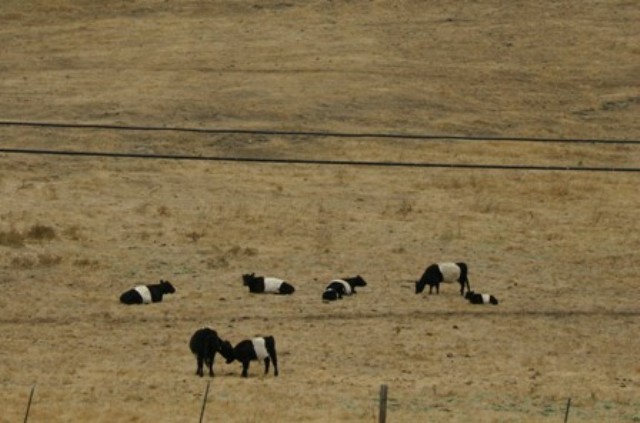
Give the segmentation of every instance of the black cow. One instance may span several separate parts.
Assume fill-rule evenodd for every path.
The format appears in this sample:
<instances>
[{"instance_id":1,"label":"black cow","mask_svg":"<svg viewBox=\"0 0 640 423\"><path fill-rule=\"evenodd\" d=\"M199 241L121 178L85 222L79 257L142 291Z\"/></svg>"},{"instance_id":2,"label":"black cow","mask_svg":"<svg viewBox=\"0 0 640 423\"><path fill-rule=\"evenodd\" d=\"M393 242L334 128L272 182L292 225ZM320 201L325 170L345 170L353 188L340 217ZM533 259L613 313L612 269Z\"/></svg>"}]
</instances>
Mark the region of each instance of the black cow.
<instances>
[{"instance_id":1,"label":"black cow","mask_svg":"<svg viewBox=\"0 0 640 423\"><path fill-rule=\"evenodd\" d=\"M416 294L422 293L424 290L426 285L429 285L429 294L431 294L434 286L436 287L436 293L439 294L439 287L440 283L448 283L459 282L461 287L460 290L460 294L464 295L465 284L469 291L468 270L466 263L440 263L438 264L433 264L427 267L420 280L415 282L415 290Z\"/></svg>"},{"instance_id":2,"label":"black cow","mask_svg":"<svg viewBox=\"0 0 640 423\"><path fill-rule=\"evenodd\" d=\"M213 365L216 352L220 352L223 341L218 336L216 331L205 326L204 328L197 330L192 336L189 343L190 351L196 356L197 362L197 366L196 375L203 377L203 364L206 364L209 370L209 376L214 377Z\"/></svg>"},{"instance_id":3,"label":"black cow","mask_svg":"<svg viewBox=\"0 0 640 423\"><path fill-rule=\"evenodd\" d=\"M164 294L170 294L175 293L175 289L169 281L160 280L160 284L139 285L121 294L120 299L121 302L128 305L135 304L146 304L158 302L161 302Z\"/></svg>"},{"instance_id":4,"label":"black cow","mask_svg":"<svg viewBox=\"0 0 640 423\"><path fill-rule=\"evenodd\" d=\"M249 287L249 292L254 293L270 293L286 295L293 294L295 289L291 284L281 279L270 277L255 276L255 272L250 274L243 274L243 285Z\"/></svg>"},{"instance_id":5,"label":"black cow","mask_svg":"<svg viewBox=\"0 0 640 423\"><path fill-rule=\"evenodd\" d=\"M227 363L231 363L235 360L242 362L242 377L247 377L250 362L262 360L265 365L265 374L268 374L270 362L273 362L274 371L274 375L279 376L275 340L273 336L267 336L265 337L258 337L251 339L243 340L234 347L227 341L223 341L220 352L225 358Z\"/></svg>"},{"instance_id":6,"label":"black cow","mask_svg":"<svg viewBox=\"0 0 640 423\"><path fill-rule=\"evenodd\" d=\"M471 304L489 304L498 305L498 300L493 295L487 294L483 294L475 293L472 291L468 291L465 297Z\"/></svg>"},{"instance_id":7,"label":"black cow","mask_svg":"<svg viewBox=\"0 0 640 423\"><path fill-rule=\"evenodd\" d=\"M367 283L359 274L355 277L332 280L326 288L322 296L324 301L333 301L349 295L356 294L356 287L363 287L367 285Z\"/></svg>"}]
</instances>

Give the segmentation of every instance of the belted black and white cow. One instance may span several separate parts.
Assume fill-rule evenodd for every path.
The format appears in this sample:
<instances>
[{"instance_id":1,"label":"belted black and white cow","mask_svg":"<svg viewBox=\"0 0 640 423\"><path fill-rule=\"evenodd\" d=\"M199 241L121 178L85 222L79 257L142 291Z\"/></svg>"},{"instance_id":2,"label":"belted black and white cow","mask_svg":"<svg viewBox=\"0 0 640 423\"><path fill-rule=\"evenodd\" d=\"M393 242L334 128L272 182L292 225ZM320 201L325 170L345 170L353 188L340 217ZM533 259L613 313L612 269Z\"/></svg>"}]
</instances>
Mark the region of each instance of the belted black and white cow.
<instances>
[{"instance_id":1,"label":"belted black and white cow","mask_svg":"<svg viewBox=\"0 0 640 423\"><path fill-rule=\"evenodd\" d=\"M248 377L248 372L250 361L263 361L265 366L265 374L268 374L270 362L273 362L274 371L274 375L279 376L275 340L273 336L267 336L265 337L258 337L251 339L243 340L234 347L227 341L223 341L220 352L225 358L227 363L231 363L235 360L242 362L242 377Z\"/></svg>"},{"instance_id":2,"label":"belted black and white cow","mask_svg":"<svg viewBox=\"0 0 640 423\"><path fill-rule=\"evenodd\" d=\"M128 305L135 304L148 304L150 303L161 302L164 294L170 294L175 293L175 289L169 281L160 280L160 284L139 285L121 294L120 299L121 302Z\"/></svg>"},{"instance_id":3,"label":"belted black and white cow","mask_svg":"<svg viewBox=\"0 0 640 423\"><path fill-rule=\"evenodd\" d=\"M196 375L203 377L203 364L206 365L209 370L209 376L214 377L213 365L216 352L220 352L223 341L218 336L216 331L208 327L204 327L196 331L192 336L189 343L190 351L196 356L197 366Z\"/></svg>"},{"instance_id":4,"label":"belted black and white cow","mask_svg":"<svg viewBox=\"0 0 640 423\"><path fill-rule=\"evenodd\" d=\"M255 276L255 272L250 274L243 274L243 285L249 287L249 292L254 293L269 293L287 295L294 293L295 289L290 283L281 279L273 277L269 277Z\"/></svg>"},{"instance_id":5,"label":"belted black and white cow","mask_svg":"<svg viewBox=\"0 0 640 423\"><path fill-rule=\"evenodd\" d=\"M344 296L348 296L356 293L356 287L363 287L367 285L367 282L359 275L352 277L332 280L327 286L322 296L323 301L333 301L340 299Z\"/></svg>"},{"instance_id":6,"label":"belted black and white cow","mask_svg":"<svg viewBox=\"0 0 640 423\"><path fill-rule=\"evenodd\" d=\"M468 291L464 297L472 304L489 304L498 305L498 299L492 295L488 294L484 294L476 293L472 291Z\"/></svg>"},{"instance_id":7,"label":"belted black and white cow","mask_svg":"<svg viewBox=\"0 0 640 423\"><path fill-rule=\"evenodd\" d=\"M470 290L468 278L468 269L466 263L456 263L447 262L434 264L427 267L419 281L415 281L415 290L416 294L422 293L427 285L429 285L429 294L431 294L433 287L436 287L436 293L439 294L439 289L440 283L448 283L459 282L460 286L460 294L464 295L465 284L468 291Z\"/></svg>"},{"instance_id":8,"label":"belted black and white cow","mask_svg":"<svg viewBox=\"0 0 640 423\"><path fill-rule=\"evenodd\" d=\"M325 302L331 301L335 301L339 299L342 299L342 294L341 290L333 288L334 287L327 287L323 293L322 296L322 300Z\"/></svg>"}]
</instances>

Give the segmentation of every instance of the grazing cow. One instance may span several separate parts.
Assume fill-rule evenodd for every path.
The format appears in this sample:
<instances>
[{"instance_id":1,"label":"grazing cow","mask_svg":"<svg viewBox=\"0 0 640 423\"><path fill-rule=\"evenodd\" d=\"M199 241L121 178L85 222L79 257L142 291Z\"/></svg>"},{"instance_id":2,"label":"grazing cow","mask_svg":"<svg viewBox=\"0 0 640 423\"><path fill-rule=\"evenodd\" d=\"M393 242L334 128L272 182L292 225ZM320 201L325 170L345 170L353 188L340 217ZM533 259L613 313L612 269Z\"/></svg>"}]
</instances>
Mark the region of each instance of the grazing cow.
<instances>
[{"instance_id":1,"label":"grazing cow","mask_svg":"<svg viewBox=\"0 0 640 423\"><path fill-rule=\"evenodd\" d=\"M270 293L286 295L293 294L295 290L291 284L281 279L270 277L255 276L255 272L250 274L245 274L242 276L243 280L243 285L249 287L249 292L254 293Z\"/></svg>"},{"instance_id":2,"label":"grazing cow","mask_svg":"<svg viewBox=\"0 0 640 423\"><path fill-rule=\"evenodd\" d=\"M440 263L438 264L433 264L427 267L420 280L415 282L415 290L416 294L423 292L426 285L429 285L429 294L431 294L434 286L436 287L436 293L439 294L439 287L440 283L446 283L459 282L461 287L460 294L464 295L465 284L468 291L470 290L467 272L468 274L468 269L466 263Z\"/></svg>"},{"instance_id":3,"label":"grazing cow","mask_svg":"<svg viewBox=\"0 0 640 423\"><path fill-rule=\"evenodd\" d=\"M498 300L493 295L487 294L483 294L475 293L472 291L468 291L465 297L471 304L489 304L498 305Z\"/></svg>"},{"instance_id":4,"label":"grazing cow","mask_svg":"<svg viewBox=\"0 0 640 423\"><path fill-rule=\"evenodd\" d=\"M216 352L219 352L223 341L219 338L216 331L205 326L204 328L197 330L192 336L189 343L190 351L196 356L197 362L197 366L196 375L203 377L203 362L209 368L209 377L214 377L213 366Z\"/></svg>"},{"instance_id":5,"label":"grazing cow","mask_svg":"<svg viewBox=\"0 0 640 423\"><path fill-rule=\"evenodd\" d=\"M220 352L225 358L227 363L231 363L235 360L242 362L242 377L247 377L249 365L251 361L263 361L265 365L265 375L269 370L269 364L273 361L274 375L279 376L275 341L274 336L267 336L265 337L257 337L250 340L243 340L234 347L227 341L223 341Z\"/></svg>"},{"instance_id":6,"label":"grazing cow","mask_svg":"<svg viewBox=\"0 0 640 423\"><path fill-rule=\"evenodd\" d=\"M132 304L146 304L158 302L161 302L164 294L171 294L175 292L175 289L169 281L160 280L160 284L140 285L135 287L123 293L120 297L120 301L125 304L131 305Z\"/></svg>"},{"instance_id":7,"label":"grazing cow","mask_svg":"<svg viewBox=\"0 0 640 423\"><path fill-rule=\"evenodd\" d=\"M349 295L356 294L356 287L363 287L367 285L367 283L359 274L356 277L337 279L331 281L327 287L326 287L322 297L324 301L333 301Z\"/></svg>"}]
</instances>

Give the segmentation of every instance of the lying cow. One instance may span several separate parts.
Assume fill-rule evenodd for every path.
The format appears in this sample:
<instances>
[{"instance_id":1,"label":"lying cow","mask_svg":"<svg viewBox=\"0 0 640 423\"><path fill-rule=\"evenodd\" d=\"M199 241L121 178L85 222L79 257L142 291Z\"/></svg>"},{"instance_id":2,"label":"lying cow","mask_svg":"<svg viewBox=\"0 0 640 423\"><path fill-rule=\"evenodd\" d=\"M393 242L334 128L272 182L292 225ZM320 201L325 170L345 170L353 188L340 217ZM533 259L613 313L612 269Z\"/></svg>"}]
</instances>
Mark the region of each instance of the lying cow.
<instances>
[{"instance_id":1,"label":"lying cow","mask_svg":"<svg viewBox=\"0 0 640 423\"><path fill-rule=\"evenodd\" d=\"M164 294L170 294L175 293L175 289L169 281L160 280L160 284L143 285L139 285L123 293L120 297L121 302L128 305L135 304L148 304L162 301Z\"/></svg>"},{"instance_id":2,"label":"lying cow","mask_svg":"<svg viewBox=\"0 0 640 423\"><path fill-rule=\"evenodd\" d=\"M474 293L473 291L468 291L465 297L471 304L489 304L498 305L498 300L493 295L487 294Z\"/></svg>"},{"instance_id":3,"label":"lying cow","mask_svg":"<svg viewBox=\"0 0 640 423\"><path fill-rule=\"evenodd\" d=\"M356 287L363 287L367 285L367 283L359 274L355 277L332 280L326 288L322 296L323 301L333 301L340 299L344 296L348 296L356 293Z\"/></svg>"},{"instance_id":4,"label":"lying cow","mask_svg":"<svg viewBox=\"0 0 640 423\"><path fill-rule=\"evenodd\" d=\"M254 293L269 293L287 295L294 293L295 289L290 283L281 279L270 277L255 276L255 272L250 274L245 274L242 276L243 280L243 285L249 287L249 292Z\"/></svg>"}]
</instances>

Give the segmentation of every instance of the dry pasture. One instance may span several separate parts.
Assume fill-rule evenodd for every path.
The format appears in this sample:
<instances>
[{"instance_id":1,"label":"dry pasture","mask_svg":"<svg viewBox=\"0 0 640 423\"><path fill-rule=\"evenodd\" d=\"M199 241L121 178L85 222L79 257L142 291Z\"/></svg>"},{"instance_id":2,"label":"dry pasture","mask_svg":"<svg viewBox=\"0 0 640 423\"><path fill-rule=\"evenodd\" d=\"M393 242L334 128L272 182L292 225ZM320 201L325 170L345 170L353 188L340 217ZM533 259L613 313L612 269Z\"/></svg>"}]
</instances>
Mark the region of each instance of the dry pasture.
<instances>
[{"instance_id":1,"label":"dry pasture","mask_svg":"<svg viewBox=\"0 0 640 423\"><path fill-rule=\"evenodd\" d=\"M640 421L639 306L640 232L638 172L586 172L326 165L60 156L0 153L0 332L0 423L23 420L30 390L36 384L29 422L196 422L208 378L198 379L187 340L198 327L209 324L233 342L262 333L276 336L282 374L276 379L253 364L248 379L239 378L240 366L217 360L204 421L253 422L375 422L380 383L389 385L388 421L562 422L567 398L573 399L569 422ZM220 128L306 130L638 140L640 9L635 1L500 2L408 1L155 1L11 0L0 3L0 120ZM609 144L440 141L103 130L0 125L0 147L227 157L639 168L640 150L637 144ZM414 295L412 283L432 261L467 261L472 288L497 295L500 306L472 306L459 297L456 286L442 285L440 295ZM161 304L128 308L118 303L119 293L138 283L152 283L168 278L178 289ZM249 295L239 275L251 271L286 278L298 288L292 297ZM330 278L360 274L370 283L354 297L323 305L320 293Z\"/></svg>"}]
</instances>

